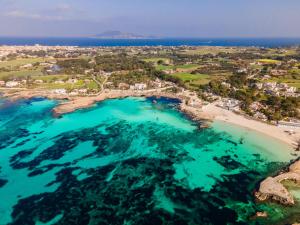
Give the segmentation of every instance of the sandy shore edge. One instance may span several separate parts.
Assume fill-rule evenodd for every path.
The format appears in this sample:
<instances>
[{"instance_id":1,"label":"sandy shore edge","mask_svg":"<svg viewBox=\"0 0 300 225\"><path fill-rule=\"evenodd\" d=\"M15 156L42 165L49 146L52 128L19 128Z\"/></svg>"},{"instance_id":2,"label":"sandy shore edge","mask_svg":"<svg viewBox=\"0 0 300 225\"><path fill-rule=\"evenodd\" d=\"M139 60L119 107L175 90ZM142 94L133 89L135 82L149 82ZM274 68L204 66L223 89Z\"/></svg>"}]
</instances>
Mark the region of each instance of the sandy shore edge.
<instances>
[{"instance_id":1,"label":"sandy shore edge","mask_svg":"<svg viewBox=\"0 0 300 225\"><path fill-rule=\"evenodd\" d=\"M300 128L293 128L295 135L288 135L288 128L280 127L263 122L251 119L228 110L218 107L214 102L201 107L197 106L193 107L185 103L191 98L196 98L197 101L202 102L201 100L194 96L192 92L187 91L180 93L174 93L166 92L167 88L158 90L133 91L131 90L105 90L100 94L95 96L73 97L66 95L56 95L44 90L30 90L13 93L4 92L4 96L12 100L15 100L23 98L44 97L49 99L64 100L53 109L54 115L58 116L81 109L88 108L99 102L109 99L132 97L163 97L179 99L181 103L179 106L179 110L187 115L192 119L198 121L208 120L209 121L220 121L246 128L263 134L276 139L287 144L291 147L295 148L297 145L297 141L300 140Z\"/></svg>"}]
</instances>

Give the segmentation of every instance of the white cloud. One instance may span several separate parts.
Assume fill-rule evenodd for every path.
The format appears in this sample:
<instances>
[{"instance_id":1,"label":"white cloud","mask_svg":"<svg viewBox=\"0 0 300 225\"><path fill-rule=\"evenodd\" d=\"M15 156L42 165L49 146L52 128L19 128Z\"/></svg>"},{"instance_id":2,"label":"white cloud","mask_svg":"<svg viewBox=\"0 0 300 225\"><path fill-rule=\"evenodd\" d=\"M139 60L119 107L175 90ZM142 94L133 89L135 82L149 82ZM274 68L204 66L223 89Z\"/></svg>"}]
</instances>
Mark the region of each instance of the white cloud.
<instances>
[{"instance_id":1,"label":"white cloud","mask_svg":"<svg viewBox=\"0 0 300 225\"><path fill-rule=\"evenodd\" d=\"M62 3L58 5L55 7L55 10L62 12L71 11L72 10L72 6L68 4L64 3Z\"/></svg>"},{"instance_id":2,"label":"white cloud","mask_svg":"<svg viewBox=\"0 0 300 225\"><path fill-rule=\"evenodd\" d=\"M44 15L36 13L27 12L19 10L14 10L6 13L4 13L4 16L15 18L22 18L33 19L44 20L48 20L59 21L64 20L66 19L62 16L58 15Z\"/></svg>"}]
</instances>

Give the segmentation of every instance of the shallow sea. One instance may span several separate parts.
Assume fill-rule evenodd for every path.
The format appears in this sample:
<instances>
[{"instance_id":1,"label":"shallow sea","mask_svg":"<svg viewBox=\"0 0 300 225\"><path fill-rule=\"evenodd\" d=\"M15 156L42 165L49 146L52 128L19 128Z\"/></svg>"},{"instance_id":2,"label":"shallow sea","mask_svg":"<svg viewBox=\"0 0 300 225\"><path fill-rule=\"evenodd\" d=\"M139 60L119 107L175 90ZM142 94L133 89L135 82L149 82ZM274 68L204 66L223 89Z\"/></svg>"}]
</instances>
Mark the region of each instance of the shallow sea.
<instances>
[{"instance_id":1,"label":"shallow sea","mask_svg":"<svg viewBox=\"0 0 300 225\"><path fill-rule=\"evenodd\" d=\"M6 99L0 99L0 224L44 225L57 224L124 224L129 225L162 224L284 224L291 221L295 222L300 216L299 208L284 208L272 203L261 204L254 201L253 193L261 179L276 172L296 157L291 155L292 149L273 139L243 128L219 122L214 122L211 128L201 129L193 122L176 110L176 100L160 99L155 104L151 98L132 98L109 100L102 102L91 108L77 111L58 118L53 117L52 110L58 102L41 98L11 102ZM267 211L270 218L255 220L251 218L258 211Z\"/></svg>"}]
</instances>

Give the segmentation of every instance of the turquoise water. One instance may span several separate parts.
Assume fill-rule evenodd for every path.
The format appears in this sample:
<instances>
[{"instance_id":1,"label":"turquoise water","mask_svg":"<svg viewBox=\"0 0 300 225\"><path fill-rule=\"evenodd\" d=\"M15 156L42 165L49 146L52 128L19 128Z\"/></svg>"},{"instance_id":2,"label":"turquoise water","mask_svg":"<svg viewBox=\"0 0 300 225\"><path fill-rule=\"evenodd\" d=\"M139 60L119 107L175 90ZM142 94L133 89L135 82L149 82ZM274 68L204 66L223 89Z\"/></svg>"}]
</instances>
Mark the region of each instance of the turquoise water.
<instances>
[{"instance_id":1,"label":"turquoise water","mask_svg":"<svg viewBox=\"0 0 300 225\"><path fill-rule=\"evenodd\" d=\"M139 98L129 98L104 101L91 108L74 112L55 119L51 111L57 102L40 98L12 102L4 99L0 101L0 224L135 224L244 224L257 223L261 224L280 223L290 217L290 211L275 205L259 204L254 203L253 193L259 181L284 166L295 157L290 154L292 150L283 144L260 134L232 125L216 122L209 129L199 129L197 125L176 110L176 100L160 99L155 105L151 99ZM249 218L261 209L269 212L270 218L263 220L253 220Z\"/></svg>"}]
</instances>

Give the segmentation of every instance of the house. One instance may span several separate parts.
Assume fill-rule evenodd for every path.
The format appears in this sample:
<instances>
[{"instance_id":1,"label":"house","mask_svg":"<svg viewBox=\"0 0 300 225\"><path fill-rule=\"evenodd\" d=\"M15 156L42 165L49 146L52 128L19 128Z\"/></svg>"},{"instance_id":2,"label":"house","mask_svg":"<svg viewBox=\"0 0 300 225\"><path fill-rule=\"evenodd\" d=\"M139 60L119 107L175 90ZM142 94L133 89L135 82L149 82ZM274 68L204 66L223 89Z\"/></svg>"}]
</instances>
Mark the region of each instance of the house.
<instances>
[{"instance_id":1,"label":"house","mask_svg":"<svg viewBox=\"0 0 300 225\"><path fill-rule=\"evenodd\" d=\"M194 107L200 107L201 108L202 107L202 103L201 100L195 98L191 98L187 103L187 105Z\"/></svg>"},{"instance_id":2,"label":"house","mask_svg":"<svg viewBox=\"0 0 300 225\"><path fill-rule=\"evenodd\" d=\"M68 96L77 96L79 94L78 90L74 89L76 90L74 90L68 94L70 95Z\"/></svg>"},{"instance_id":3,"label":"house","mask_svg":"<svg viewBox=\"0 0 300 225\"><path fill-rule=\"evenodd\" d=\"M231 86L231 84L224 82L222 82L221 85L225 87L230 88Z\"/></svg>"},{"instance_id":4,"label":"house","mask_svg":"<svg viewBox=\"0 0 300 225\"><path fill-rule=\"evenodd\" d=\"M48 67L52 66L52 64L44 62L43 62L39 64L41 65L40 66Z\"/></svg>"},{"instance_id":5,"label":"house","mask_svg":"<svg viewBox=\"0 0 300 225\"><path fill-rule=\"evenodd\" d=\"M267 121L267 116L264 114L260 112L256 112L253 116L255 118L263 121Z\"/></svg>"},{"instance_id":6,"label":"house","mask_svg":"<svg viewBox=\"0 0 300 225\"><path fill-rule=\"evenodd\" d=\"M225 109L233 111L240 111L240 109L239 104L240 106L240 101L235 99L222 99L221 102L218 103L218 106Z\"/></svg>"},{"instance_id":7,"label":"house","mask_svg":"<svg viewBox=\"0 0 300 225\"><path fill-rule=\"evenodd\" d=\"M64 95L68 93L67 92L66 89L55 89L51 92L54 94Z\"/></svg>"},{"instance_id":8,"label":"house","mask_svg":"<svg viewBox=\"0 0 300 225\"><path fill-rule=\"evenodd\" d=\"M88 90L86 89L79 89L78 92L79 94L83 95L87 94Z\"/></svg>"},{"instance_id":9,"label":"house","mask_svg":"<svg viewBox=\"0 0 300 225\"><path fill-rule=\"evenodd\" d=\"M258 102L254 102L250 105L249 109L250 107L250 110L255 112L265 107L260 103Z\"/></svg>"},{"instance_id":10,"label":"house","mask_svg":"<svg viewBox=\"0 0 300 225\"><path fill-rule=\"evenodd\" d=\"M279 83L281 84L277 84L277 87L281 89L287 89L288 87L288 85L284 83Z\"/></svg>"},{"instance_id":11,"label":"house","mask_svg":"<svg viewBox=\"0 0 300 225\"><path fill-rule=\"evenodd\" d=\"M257 89L261 90L263 87L263 83L256 83L255 86Z\"/></svg>"},{"instance_id":12,"label":"house","mask_svg":"<svg viewBox=\"0 0 300 225\"><path fill-rule=\"evenodd\" d=\"M276 88L277 84L276 82L266 82L268 83L264 83L263 87L268 90L274 90Z\"/></svg>"},{"instance_id":13,"label":"house","mask_svg":"<svg viewBox=\"0 0 300 225\"><path fill-rule=\"evenodd\" d=\"M52 65L49 69L46 70L47 74L51 75L56 74L61 71L61 69L58 65L54 64L56 65Z\"/></svg>"},{"instance_id":14,"label":"house","mask_svg":"<svg viewBox=\"0 0 300 225\"><path fill-rule=\"evenodd\" d=\"M20 85L20 82L16 81L9 81L7 82L6 82L5 86L9 88L11 88L16 87Z\"/></svg>"},{"instance_id":15,"label":"house","mask_svg":"<svg viewBox=\"0 0 300 225\"><path fill-rule=\"evenodd\" d=\"M43 82L43 80L35 80L34 83L37 84L42 84Z\"/></svg>"},{"instance_id":16,"label":"house","mask_svg":"<svg viewBox=\"0 0 300 225\"><path fill-rule=\"evenodd\" d=\"M64 81L59 80L57 81L53 82L56 84L64 84Z\"/></svg>"},{"instance_id":17,"label":"house","mask_svg":"<svg viewBox=\"0 0 300 225\"><path fill-rule=\"evenodd\" d=\"M286 74L287 72L284 70L279 70L273 69L275 70L271 70L270 73L272 76L281 76Z\"/></svg>"},{"instance_id":18,"label":"house","mask_svg":"<svg viewBox=\"0 0 300 225\"><path fill-rule=\"evenodd\" d=\"M238 69L237 72L237 73L242 74L243 74L247 73L247 69L245 68L240 68L242 69Z\"/></svg>"},{"instance_id":19,"label":"house","mask_svg":"<svg viewBox=\"0 0 300 225\"><path fill-rule=\"evenodd\" d=\"M134 90L145 90L147 87L147 85L143 83L136 83L134 86Z\"/></svg>"},{"instance_id":20,"label":"house","mask_svg":"<svg viewBox=\"0 0 300 225\"><path fill-rule=\"evenodd\" d=\"M0 86L5 86L5 81L0 80Z\"/></svg>"},{"instance_id":21,"label":"house","mask_svg":"<svg viewBox=\"0 0 300 225\"><path fill-rule=\"evenodd\" d=\"M26 69L31 68L34 66L31 64L26 64L20 67L21 68Z\"/></svg>"},{"instance_id":22,"label":"house","mask_svg":"<svg viewBox=\"0 0 300 225\"><path fill-rule=\"evenodd\" d=\"M84 71L84 74L87 74L85 75L90 74L94 72L94 69L88 69Z\"/></svg>"},{"instance_id":23,"label":"house","mask_svg":"<svg viewBox=\"0 0 300 225\"><path fill-rule=\"evenodd\" d=\"M295 87L288 87L287 89L286 87L286 92L289 93L293 93L297 92L297 88Z\"/></svg>"}]
</instances>

